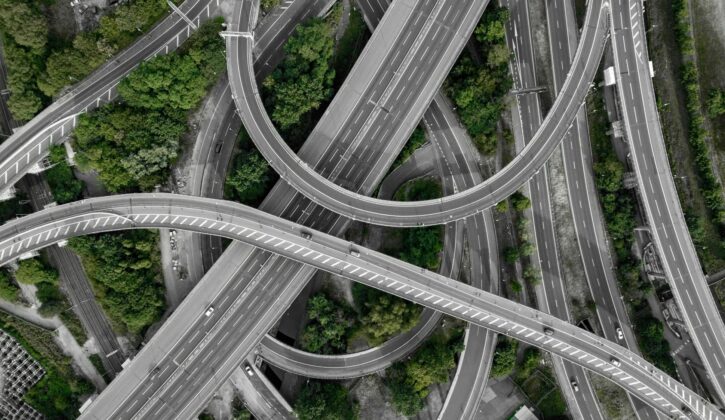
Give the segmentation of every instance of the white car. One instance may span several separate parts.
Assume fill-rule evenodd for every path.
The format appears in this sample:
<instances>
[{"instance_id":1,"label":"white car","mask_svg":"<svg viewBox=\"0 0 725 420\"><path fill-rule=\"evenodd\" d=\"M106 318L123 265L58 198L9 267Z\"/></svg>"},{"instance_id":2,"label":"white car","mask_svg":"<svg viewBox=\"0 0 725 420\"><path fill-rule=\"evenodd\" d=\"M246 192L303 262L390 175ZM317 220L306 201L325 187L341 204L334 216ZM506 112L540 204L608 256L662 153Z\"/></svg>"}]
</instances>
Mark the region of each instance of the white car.
<instances>
[{"instance_id":1,"label":"white car","mask_svg":"<svg viewBox=\"0 0 725 420\"><path fill-rule=\"evenodd\" d=\"M579 389L578 384L576 380L571 380L571 385L574 392L579 392Z\"/></svg>"},{"instance_id":2,"label":"white car","mask_svg":"<svg viewBox=\"0 0 725 420\"><path fill-rule=\"evenodd\" d=\"M254 376L254 372L250 365L246 364L245 363L244 369L247 374L247 375L251 377Z\"/></svg>"},{"instance_id":3,"label":"white car","mask_svg":"<svg viewBox=\"0 0 725 420\"><path fill-rule=\"evenodd\" d=\"M206 310L205 315L206 316L208 317L212 315L214 311L214 307L212 306L208 306L210 307Z\"/></svg>"},{"instance_id":4,"label":"white car","mask_svg":"<svg viewBox=\"0 0 725 420\"><path fill-rule=\"evenodd\" d=\"M617 338L618 340L622 340L624 339L624 335L622 330L621 327L617 327L616 330Z\"/></svg>"},{"instance_id":5,"label":"white car","mask_svg":"<svg viewBox=\"0 0 725 420\"><path fill-rule=\"evenodd\" d=\"M621 366L621 362L616 358L612 357L610 360L611 364L617 367L619 367Z\"/></svg>"}]
</instances>

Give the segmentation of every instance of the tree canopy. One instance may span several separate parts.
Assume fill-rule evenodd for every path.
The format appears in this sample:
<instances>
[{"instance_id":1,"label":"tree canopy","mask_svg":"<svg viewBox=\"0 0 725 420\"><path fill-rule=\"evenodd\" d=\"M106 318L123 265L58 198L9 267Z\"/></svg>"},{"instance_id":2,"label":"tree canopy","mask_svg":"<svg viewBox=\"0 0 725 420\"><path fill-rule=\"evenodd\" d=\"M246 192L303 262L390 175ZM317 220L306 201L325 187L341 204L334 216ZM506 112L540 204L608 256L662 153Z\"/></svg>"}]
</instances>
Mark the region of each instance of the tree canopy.
<instances>
[{"instance_id":1,"label":"tree canopy","mask_svg":"<svg viewBox=\"0 0 725 420\"><path fill-rule=\"evenodd\" d=\"M490 377L497 378L506 376L512 373L515 366L518 346L518 342L501 337L498 341L494 356L490 373Z\"/></svg>"},{"instance_id":2,"label":"tree canopy","mask_svg":"<svg viewBox=\"0 0 725 420\"><path fill-rule=\"evenodd\" d=\"M130 332L138 334L158 319L164 310L164 300L162 286L159 279L160 273L160 257L158 253L158 237L155 232L144 230L133 230L128 232L104 234L72 238L69 243L82 259L99 301L116 325L125 327Z\"/></svg>"},{"instance_id":3,"label":"tree canopy","mask_svg":"<svg viewBox=\"0 0 725 420\"><path fill-rule=\"evenodd\" d=\"M25 284L37 284L41 282L47 282L51 284L57 284L58 282L59 275L57 271L44 263L40 259L34 258L19 261L18 265L19 267L15 273L15 277L18 282Z\"/></svg>"},{"instance_id":4,"label":"tree canopy","mask_svg":"<svg viewBox=\"0 0 725 420\"><path fill-rule=\"evenodd\" d=\"M309 319L302 336L302 344L304 349L313 353L332 354L344 353L347 348L347 338L356 320L355 315L351 308L330 298L323 293L318 293L307 301L307 314Z\"/></svg>"},{"instance_id":5,"label":"tree canopy","mask_svg":"<svg viewBox=\"0 0 725 420\"><path fill-rule=\"evenodd\" d=\"M300 420L356 420L358 417L358 409L357 404L350 402L349 391L344 387L336 383L310 381L302 390L294 405L294 410Z\"/></svg>"},{"instance_id":6,"label":"tree canopy","mask_svg":"<svg viewBox=\"0 0 725 420\"><path fill-rule=\"evenodd\" d=\"M325 20L315 18L297 28L296 32L289 38L284 48L286 55L284 62L264 81L263 85L267 92L267 106L271 109L270 116L282 131L299 123L302 116L312 110L319 108L323 102L332 95L332 85L335 73L331 65L334 49L334 41L331 35L331 28Z\"/></svg>"}]
</instances>

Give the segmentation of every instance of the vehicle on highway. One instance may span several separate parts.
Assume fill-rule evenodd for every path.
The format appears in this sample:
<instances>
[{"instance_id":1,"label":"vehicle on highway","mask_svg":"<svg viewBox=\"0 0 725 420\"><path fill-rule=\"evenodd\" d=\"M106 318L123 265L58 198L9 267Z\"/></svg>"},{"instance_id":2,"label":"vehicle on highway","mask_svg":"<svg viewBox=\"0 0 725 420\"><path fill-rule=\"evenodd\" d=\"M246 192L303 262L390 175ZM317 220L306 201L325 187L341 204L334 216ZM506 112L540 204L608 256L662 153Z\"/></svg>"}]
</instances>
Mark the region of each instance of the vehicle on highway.
<instances>
[{"instance_id":1,"label":"vehicle on highway","mask_svg":"<svg viewBox=\"0 0 725 420\"><path fill-rule=\"evenodd\" d=\"M360 257L360 253L356 248L351 246L349 252L353 257Z\"/></svg>"},{"instance_id":2,"label":"vehicle on highway","mask_svg":"<svg viewBox=\"0 0 725 420\"><path fill-rule=\"evenodd\" d=\"M205 312L205 316L209 317L210 316L212 315L214 311L214 307L213 306L209 306L209 307Z\"/></svg>"},{"instance_id":3,"label":"vehicle on highway","mask_svg":"<svg viewBox=\"0 0 725 420\"><path fill-rule=\"evenodd\" d=\"M623 329L622 331L621 327L617 326L616 329L617 339L619 340L623 340L624 338Z\"/></svg>"},{"instance_id":4,"label":"vehicle on highway","mask_svg":"<svg viewBox=\"0 0 725 420\"><path fill-rule=\"evenodd\" d=\"M610 360L611 364L617 367L620 367L621 365L621 363L617 358L613 357Z\"/></svg>"},{"instance_id":5,"label":"vehicle on highway","mask_svg":"<svg viewBox=\"0 0 725 420\"><path fill-rule=\"evenodd\" d=\"M550 328L544 328L544 333L548 336L553 336L554 334L554 330Z\"/></svg>"},{"instance_id":6,"label":"vehicle on highway","mask_svg":"<svg viewBox=\"0 0 725 420\"><path fill-rule=\"evenodd\" d=\"M248 376L252 377L254 376L254 372L250 365L249 364L245 364L244 369Z\"/></svg>"},{"instance_id":7,"label":"vehicle on highway","mask_svg":"<svg viewBox=\"0 0 725 420\"><path fill-rule=\"evenodd\" d=\"M312 236L311 233L310 233L306 231L301 231L300 235L305 239L310 240Z\"/></svg>"},{"instance_id":8,"label":"vehicle on highway","mask_svg":"<svg viewBox=\"0 0 725 420\"><path fill-rule=\"evenodd\" d=\"M571 382L572 390L573 388L574 392L579 392L578 382L574 379L572 379Z\"/></svg>"}]
</instances>

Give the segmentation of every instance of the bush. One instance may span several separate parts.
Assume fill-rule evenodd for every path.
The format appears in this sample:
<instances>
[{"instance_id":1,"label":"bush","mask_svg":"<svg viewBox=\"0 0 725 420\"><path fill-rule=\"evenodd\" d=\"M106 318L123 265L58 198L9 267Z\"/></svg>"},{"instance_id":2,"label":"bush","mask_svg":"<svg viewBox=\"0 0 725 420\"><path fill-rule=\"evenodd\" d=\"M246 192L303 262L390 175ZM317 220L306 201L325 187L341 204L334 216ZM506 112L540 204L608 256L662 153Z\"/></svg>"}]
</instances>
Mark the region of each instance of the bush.
<instances>
[{"instance_id":1,"label":"bush","mask_svg":"<svg viewBox=\"0 0 725 420\"><path fill-rule=\"evenodd\" d=\"M490 373L490 377L497 378L506 376L512 373L516 363L516 358L518 346L518 342L504 338L499 338L494 355Z\"/></svg>"},{"instance_id":2,"label":"bush","mask_svg":"<svg viewBox=\"0 0 725 420\"><path fill-rule=\"evenodd\" d=\"M531 206L531 202L529 198L522 193L517 191L511 195L510 200L513 207L516 211L520 213L530 208Z\"/></svg>"},{"instance_id":3,"label":"bush","mask_svg":"<svg viewBox=\"0 0 725 420\"><path fill-rule=\"evenodd\" d=\"M715 89L710 91L708 102L708 112L710 117L714 119L720 116L725 115L725 90Z\"/></svg>"},{"instance_id":4,"label":"bush","mask_svg":"<svg viewBox=\"0 0 725 420\"><path fill-rule=\"evenodd\" d=\"M57 271L40 260L36 258L21 260L18 264L19 268L15 273L15 277L18 282L26 284L37 284L41 282L47 282L51 284L57 285L58 283L59 276Z\"/></svg>"},{"instance_id":5,"label":"bush","mask_svg":"<svg viewBox=\"0 0 725 420\"><path fill-rule=\"evenodd\" d=\"M653 317L648 312L639 314L633 318L634 324L634 329L637 334L639 345L644 357L660 369L670 376L675 377L677 373L675 365L670 353L670 348L669 344L664 338L664 326L659 320Z\"/></svg>"},{"instance_id":6,"label":"bush","mask_svg":"<svg viewBox=\"0 0 725 420\"><path fill-rule=\"evenodd\" d=\"M163 312L165 306L160 276L160 257L158 253L158 236L155 232L144 230L134 230L126 232L72 238L69 242L73 250L79 254L93 285L95 293L100 303L114 323L136 334L142 333L148 326L157 321Z\"/></svg>"},{"instance_id":7,"label":"bush","mask_svg":"<svg viewBox=\"0 0 725 420\"><path fill-rule=\"evenodd\" d=\"M0 270L0 299L2 299L11 302L18 302L20 299L20 289L14 282L11 275L5 270Z\"/></svg>"},{"instance_id":8,"label":"bush","mask_svg":"<svg viewBox=\"0 0 725 420\"><path fill-rule=\"evenodd\" d=\"M509 247L505 248L504 253L504 260L509 264L513 264L517 262L520 258L521 254L518 248L514 246Z\"/></svg>"},{"instance_id":9,"label":"bush","mask_svg":"<svg viewBox=\"0 0 725 420\"><path fill-rule=\"evenodd\" d=\"M358 418L358 405L350 402L350 398L348 390L344 387L336 383L324 383L317 381L312 381L305 385L296 401L295 400L294 409L297 416L301 420L354 420Z\"/></svg>"}]
</instances>

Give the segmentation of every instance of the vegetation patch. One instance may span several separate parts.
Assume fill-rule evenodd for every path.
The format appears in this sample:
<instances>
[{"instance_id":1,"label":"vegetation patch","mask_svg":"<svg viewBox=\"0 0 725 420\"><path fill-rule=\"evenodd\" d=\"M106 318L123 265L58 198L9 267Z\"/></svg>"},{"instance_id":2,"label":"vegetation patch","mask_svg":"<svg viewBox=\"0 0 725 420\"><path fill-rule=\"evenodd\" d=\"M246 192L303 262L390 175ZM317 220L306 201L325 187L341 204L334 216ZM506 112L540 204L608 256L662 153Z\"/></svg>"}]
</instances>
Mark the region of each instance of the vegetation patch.
<instances>
[{"instance_id":1,"label":"vegetation patch","mask_svg":"<svg viewBox=\"0 0 725 420\"><path fill-rule=\"evenodd\" d=\"M357 403L351 401L348 390L343 386L337 383L314 381L310 381L303 388L294 405L295 413L300 420L357 420L359 408Z\"/></svg>"},{"instance_id":2,"label":"vegetation patch","mask_svg":"<svg viewBox=\"0 0 725 420\"><path fill-rule=\"evenodd\" d=\"M187 130L187 113L198 105L208 88L225 68L224 45L218 33L221 29L221 18L203 25L178 51L144 62L121 81L118 88L122 103L109 104L89 114L80 115L74 138L78 149L77 160L80 168L97 170L101 180L110 192L124 192L138 189L148 190L167 179L169 167L178 156L179 139Z\"/></svg>"},{"instance_id":3,"label":"vegetation patch","mask_svg":"<svg viewBox=\"0 0 725 420\"><path fill-rule=\"evenodd\" d=\"M429 387L434 384L448 381L450 372L456 365L456 355L463 350L463 331L459 329L454 329L447 335L442 334L434 336L422 347L417 351L406 361L396 363L387 370L385 383L392 395L392 402L395 409L404 416L414 416L424 407L425 399L430 392Z\"/></svg>"},{"instance_id":4,"label":"vegetation patch","mask_svg":"<svg viewBox=\"0 0 725 420\"><path fill-rule=\"evenodd\" d=\"M476 57L464 53L453 68L446 81L446 89L457 107L457 113L480 152L486 154L495 153L497 143L496 126L505 105L504 98L513 85L509 72L508 63L510 55L505 38L505 26L509 19L508 9L492 5L486 9L475 31Z\"/></svg>"},{"instance_id":5,"label":"vegetation patch","mask_svg":"<svg viewBox=\"0 0 725 420\"><path fill-rule=\"evenodd\" d=\"M391 167L391 171L399 166L404 162L419 148L425 144L427 140L425 134L423 127L419 125L415 129L394 162Z\"/></svg>"},{"instance_id":6,"label":"vegetation patch","mask_svg":"<svg viewBox=\"0 0 725 420\"><path fill-rule=\"evenodd\" d=\"M312 111L316 110L331 98L333 93L332 87L335 73L332 63L334 51L334 22L318 18L314 18L297 27L296 31L288 40L284 47L286 56L283 62L263 83L265 104L272 120L290 142L293 149L299 148L307 135L295 135L294 131L299 130L306 132L311 124Z\"/></svg>"},{"instance_id":7,"label":"vegetation patch","mask_svg":"<svg viewBox=\"0 0 725 420\"><path fill-rule=\"evenodd\" d=\"M93 386L86 380L76 375L70 358L63 355L61 350L54 342L52 333L7 314L0 312L0 329L14 337L23 347L26 351L42 365L46 372L42 379L27 392L24 397L25 401L49 419L64 419L77 417L81 397L94 391Z\"/></svg>"},{"instance_id":8,"label":"vegetation patch","mask_svg":"<svg viewBox=\"0 0 725 420\"><path fill-rule=\"evenodd\" d=\"M559 388L554 378L551 368L543 363L541 352L535 348L527 348L524 352L523 362L514 370L513 377L519 388L527 397L539 410L544 419L550 419L563 418L567 410L566 404Z\"/></svg>"},{"instance_id":9,"label":"vegetation patch","mask_svg":"<svg viewBox=\"0 0 725 420\"><path fill-rule=\"evenodd\" d=\"M59 283L59 273L44 260L39 258L33 258L20 261L18 264L18 269L15 273L16 280L21 283L35 285L37 289L36 296L42 304L38 310L42 316L50 318L57 315L64 324L79 343L81 345L87 341L87 335L67 298L61 293Z\"/></svg>"},{"instance_id":10,"label":"vegetation patch","mask_svg":"<svg viewBox=\"0 0 725 420\"><path fill-rule=\"evenodd\" d=\"M516 364L518 346L518 342L501 336L497 342L497 344L493 359L492 366L490 372L490 377L495 378L504 377L510 375L513 371Z\"/></svg>"},{"instance_id":11,"label":"vegetation patch","mask_svg":"<svg viewBox=\"0 0 725 420\"><path fill-rule=\"evenodd\" d=\"M63 204L76 201L82 198L82 193L84 185L83 182L76 179L72 169L66 159L66 154L64 146L52 146L50 150L49 159L52 166L44 172L54 198L58 204Z\"/></svg>"},{"instance_id":12,"label":"vegetation patch","mask_svg":"<svg viewBox=\"0 0 725 420\"><path fill-rule=\"evenodd\" d=\"M302 336L302 348L307 351L324 354L336 354L345 353L347 346L347 340L357 320L354 310L345 304L332 299L324 293L317 293L307 301L307 315L309 319Z\"/></svg>"},{"instance_id":13,"label":"vegetation patch","mask_svg":"<svg viewBox=\"0 0 725 420\"><path fill-rule=\"evenodd\" d=\"M277 181L278 177L269 164L254 146L246 131L243 127L239 134L239 143L238 151L234 158L231 169L225 181L225 197L247 205L256 207L260 205L264 198Z\"/></svg>"},{"instance_id":14,"label":"vegetation patch","mask_svg":"<svg viewBox=\"0 0 725 420\"><path fill-rule=\"evenodd\" d=\"M7 301L17 303L20 301L20 290L17 284L13 280L12 276L5 270L0 270L0 298Z\"/></svg>"},{"instance_id":15,"label":"vegetation patch","mask_svg":"<svg viewBox=\"0 0 725 420\"><path fill-rule=\"evenodd\" d=\"M81 258L93 286L96 297L117 328L135 334L140 334L162 315L165 305L160 275L161 271L158 247L158 233L146 230L133 230L125 232L94 235L73 238L68 242L72 248Z\"/></svg>"},{"instance_id":16,"label":"vegetation patch","mask_svg":"<svg viewBox=\"0 0 725 420\"><path fill-rule=\"evenodd\" d=\"M358 308L360 319L360 326L358 332L366 337L371 346L377 346L396 335L409 330L417 324L421 311L421 307L398 297L355 282L352 289L355 303Z\"/></svg>"}]
</instances>

